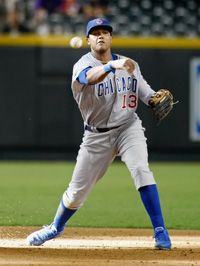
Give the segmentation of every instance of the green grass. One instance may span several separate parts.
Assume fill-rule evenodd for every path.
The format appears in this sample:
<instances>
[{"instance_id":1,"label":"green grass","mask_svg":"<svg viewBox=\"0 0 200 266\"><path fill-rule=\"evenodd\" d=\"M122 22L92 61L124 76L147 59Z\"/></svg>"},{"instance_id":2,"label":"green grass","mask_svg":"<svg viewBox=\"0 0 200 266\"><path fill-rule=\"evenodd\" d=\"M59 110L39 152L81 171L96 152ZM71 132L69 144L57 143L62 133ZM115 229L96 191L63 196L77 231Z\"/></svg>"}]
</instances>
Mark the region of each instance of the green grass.
<instances>
[{"instance_id":1,"label":"green grass","mask_svg":"<svg viewBox=\"0 0 200 266\"><path fill-rule=\"evenodd\" d=\"M2 162L0 164L0 225L41 225L50 223L53 218L61 197L69 182L73 171L74 163L70 162ZM136 190L126 167L121 162L115 162L111 166L102 180L101 179L90 194L83 207L73 216L69 222L68 226L95 227L123 227L152 228L148 217L141 202L139 194ZM158 185L164 217L168 228L185 229L200 229L200 163L185 163L151 163L150 166L153 172Z\"/></svg>"}]
</instances>

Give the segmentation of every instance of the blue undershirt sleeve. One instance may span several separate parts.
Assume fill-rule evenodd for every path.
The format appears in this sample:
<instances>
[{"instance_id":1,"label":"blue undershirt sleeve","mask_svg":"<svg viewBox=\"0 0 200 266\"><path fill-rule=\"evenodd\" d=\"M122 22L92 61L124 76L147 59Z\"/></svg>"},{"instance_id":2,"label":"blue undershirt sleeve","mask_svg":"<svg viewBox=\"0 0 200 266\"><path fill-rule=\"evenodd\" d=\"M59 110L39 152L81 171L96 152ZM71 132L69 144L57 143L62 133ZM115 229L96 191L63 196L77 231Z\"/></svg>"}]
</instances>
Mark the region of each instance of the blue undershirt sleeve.
<instances>
[{"instance_id":1,"label":"blue undershirt sleeve","mask_svg":"<svg viewBox=\"0 0 200 266\"><path fill-rule=\"evenodd\" d=\"M88 70L92 68L91 66L88 67L82 70L79 74L77 78L77 81L81 84L87 85L88 84L88 80L86 78L87 74L86 76ZM117 60L118 58L119 57L115 54L112 54L112 60Z\"/></svg>"},{"instance_id":2,"label":"blue undershirt sleeve","mask_svg":"<svg viewBox=\"0 0 200 266\"><path fill-rule=\"evenodd\" d=\"M88 84L88 80L86 78L87 74L86 76L88 70L92 68L91 66L90 66L86 68L80 72L77 78L77 79L79 82L80 83L86 85Z\"/></svg>"}]
</instances>

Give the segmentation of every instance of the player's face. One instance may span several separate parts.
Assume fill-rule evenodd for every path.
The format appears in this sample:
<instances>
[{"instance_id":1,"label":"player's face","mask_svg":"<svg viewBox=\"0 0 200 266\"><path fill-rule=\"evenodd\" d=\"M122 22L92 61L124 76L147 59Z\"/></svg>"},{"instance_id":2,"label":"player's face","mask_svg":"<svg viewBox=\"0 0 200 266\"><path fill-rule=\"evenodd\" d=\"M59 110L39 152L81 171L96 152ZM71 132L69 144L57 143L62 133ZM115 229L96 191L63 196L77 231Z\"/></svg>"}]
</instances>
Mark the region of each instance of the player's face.
<instances>
[{"instance_id":1,"label":"player's face","mask_svg":"<svg viewBox=\"0 0 200 266\"><path fill-rule=\"evenodd\" d=\"M106 29L102 28L97 28L99 29L94 29L89 35L87 39L89 46L90 44L91 49L97 52L104 52L111 48L112 36L110 32Z\"/></svg>"}]
</instances>

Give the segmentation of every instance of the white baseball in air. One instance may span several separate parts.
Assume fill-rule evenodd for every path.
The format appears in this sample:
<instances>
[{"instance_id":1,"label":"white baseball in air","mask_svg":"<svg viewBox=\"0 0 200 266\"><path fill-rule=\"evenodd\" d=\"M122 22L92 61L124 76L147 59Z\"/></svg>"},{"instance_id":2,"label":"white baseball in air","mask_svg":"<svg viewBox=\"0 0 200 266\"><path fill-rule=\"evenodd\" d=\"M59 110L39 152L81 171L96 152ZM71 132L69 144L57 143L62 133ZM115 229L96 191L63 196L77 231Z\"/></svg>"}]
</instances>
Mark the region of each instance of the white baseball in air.
<instances>
[{"instance_id":1,"label":"white baseball in air","mask_svg":"<svg viewBox=\"0 0 200 266\"><path fill-rule=\"evenodd\" d=\"M73 48L78 48L82 47L83 41L81 40L83 39L78 36L73 37L70 41L70 46Z\"/></svg>"}]
</instances>

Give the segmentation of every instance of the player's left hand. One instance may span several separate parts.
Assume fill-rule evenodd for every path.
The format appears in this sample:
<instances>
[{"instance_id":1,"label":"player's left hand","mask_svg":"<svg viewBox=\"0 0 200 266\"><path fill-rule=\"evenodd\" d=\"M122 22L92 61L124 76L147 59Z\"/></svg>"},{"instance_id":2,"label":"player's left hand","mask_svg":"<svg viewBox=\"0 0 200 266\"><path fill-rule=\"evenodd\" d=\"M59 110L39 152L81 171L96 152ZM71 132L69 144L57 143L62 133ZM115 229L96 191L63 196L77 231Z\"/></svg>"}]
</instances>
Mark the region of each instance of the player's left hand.
<instances>
[{"instance_id":1,"label":"player's left hand","mask_svg":"<svg viewBox=\"0 0 200 266\"><path fill-rule=\"evenodd\" d=\"M155 93L150 99L149 101L149 105L151 108L158 122L158 124L170 113L173 108L173 105L177 103L178 103L178 101L174 102L174 99L172 94L169 90L165 89L161 89Z\"/></svg>"}]
</instances>

